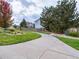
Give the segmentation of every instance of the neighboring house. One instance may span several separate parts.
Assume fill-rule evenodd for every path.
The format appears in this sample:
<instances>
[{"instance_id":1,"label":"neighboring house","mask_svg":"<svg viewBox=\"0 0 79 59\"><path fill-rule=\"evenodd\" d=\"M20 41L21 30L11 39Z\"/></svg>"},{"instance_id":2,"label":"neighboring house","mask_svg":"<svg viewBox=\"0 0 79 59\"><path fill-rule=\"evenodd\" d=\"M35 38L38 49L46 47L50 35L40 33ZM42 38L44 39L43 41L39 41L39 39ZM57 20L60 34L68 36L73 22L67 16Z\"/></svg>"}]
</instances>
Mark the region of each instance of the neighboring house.
<instances>
[{"instance_id":1,"label":"neighboring house","mask_svg":"<svg viewBox=\"0 0 79 59\"><path fill-rule=\"evenodd\" d=\"M42 29L43 28L41 24L40 19L39 19L35 21L35 29Z\"/></svg>"},{"instance_id":2,"label":"neighboring house","mask_svg":"<svg viewBox=\"0 0 79 59\"><path fill-rule=\"evenodd\" d=\"M30 22L27 22L27 27L30 28L34 28L34 23Z\"/></svg>"}]
</instances>

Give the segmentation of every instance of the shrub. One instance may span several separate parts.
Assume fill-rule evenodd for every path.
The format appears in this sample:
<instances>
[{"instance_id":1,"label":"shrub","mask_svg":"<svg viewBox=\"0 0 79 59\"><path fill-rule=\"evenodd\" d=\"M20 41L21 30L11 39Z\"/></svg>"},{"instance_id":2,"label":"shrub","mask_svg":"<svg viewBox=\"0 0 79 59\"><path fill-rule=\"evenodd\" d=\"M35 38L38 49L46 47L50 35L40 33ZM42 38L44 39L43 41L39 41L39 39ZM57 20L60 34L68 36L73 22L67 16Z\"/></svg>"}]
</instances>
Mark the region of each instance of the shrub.
<instances>
[{"instance_id":1,"label":"shrub","mask_svg":"<svg viewBox=\"0 0 79 59\"><path fill-rule=\"evenodd\" d=\"M9 29L9 31L14 32L16 30L12 29Z\"/></svg>"},{"instance_id":2,"label":"shrub","mask_svg":"<svg viewBox=\"0 0 79 59\"><path fill-rule=\"evenodd\" d=\"M0 33L4 32L4 29L0 27Z\"/></svg>"},{"instance_id":3,"label":"shrub","mask_svg":"<svg viewBox=\"0 0 79 59\"><path fill-rule=\"evenodd\" d=\"M9 26L8 31L13 32L15 31L15 28L14 27L10 27Z\"/></svg>"},{"instance_id":4,"label":"shrub","mask_svg":"<svg viewBox=\"0 0 79 59\"><path fill-rule=\"evenodd\" d=\"M77 32L69 32L68 35L75 37L79 37L79 33Z\"/></svg>"}]
</instances>

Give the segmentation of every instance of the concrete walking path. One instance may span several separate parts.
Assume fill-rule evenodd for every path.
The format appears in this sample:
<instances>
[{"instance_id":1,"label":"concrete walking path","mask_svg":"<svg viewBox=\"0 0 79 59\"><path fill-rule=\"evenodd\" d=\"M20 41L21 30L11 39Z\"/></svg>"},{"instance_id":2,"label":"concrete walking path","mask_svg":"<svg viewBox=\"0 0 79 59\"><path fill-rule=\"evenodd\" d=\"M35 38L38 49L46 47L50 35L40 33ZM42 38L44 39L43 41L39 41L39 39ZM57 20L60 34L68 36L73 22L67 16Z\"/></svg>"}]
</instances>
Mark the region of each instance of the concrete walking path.
<instances>
[{"instance_id":1,"label":"concrete walking path","mask_svg":"<svg viewBox=\"0 0 79 59\"><path fill-rule=\"evenodd\" d=\"M13 45L5 46L0 46L0 59L79 59L79 51L76 50L65 44L56 38L50 35L44 34L40 34L43 36L41 38L27 42Z\"/></svg>"}]
</instances>

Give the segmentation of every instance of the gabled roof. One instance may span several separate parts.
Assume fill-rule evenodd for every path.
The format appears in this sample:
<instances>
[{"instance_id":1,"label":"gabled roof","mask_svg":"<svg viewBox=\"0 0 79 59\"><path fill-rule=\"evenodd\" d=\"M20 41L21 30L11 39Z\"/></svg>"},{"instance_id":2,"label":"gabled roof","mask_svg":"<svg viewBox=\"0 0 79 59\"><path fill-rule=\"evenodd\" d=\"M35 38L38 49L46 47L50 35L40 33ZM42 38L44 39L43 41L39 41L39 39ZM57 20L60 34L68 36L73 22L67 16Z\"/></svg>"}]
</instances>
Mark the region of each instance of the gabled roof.
<instances>
[{"instance_id":1,"label":"gabled roof","mask_svg":"<svg viewBox=\"0 0 79 59\"><path fill-rule=\"evenodd\" d=\"M34 21L36 22L40 20L41 19L37 19L37 20Z\"/></svg>"}]
</instances>

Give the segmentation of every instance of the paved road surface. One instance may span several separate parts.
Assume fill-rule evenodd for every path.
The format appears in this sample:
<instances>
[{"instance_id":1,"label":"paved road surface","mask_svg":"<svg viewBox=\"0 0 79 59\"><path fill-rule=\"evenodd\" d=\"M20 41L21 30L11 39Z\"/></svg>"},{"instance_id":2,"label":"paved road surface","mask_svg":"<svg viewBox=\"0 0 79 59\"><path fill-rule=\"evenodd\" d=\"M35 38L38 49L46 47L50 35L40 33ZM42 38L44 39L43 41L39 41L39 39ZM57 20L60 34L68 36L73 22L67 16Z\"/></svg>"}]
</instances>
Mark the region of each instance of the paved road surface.
<instances>
[{"instance_id":1,"label":"paved road surface","mask_svg":"<svg viewBox=\"0 0 79 59\"><path fill-rule=\"evenodd\" d=\"M23 43L13 45L5 46L0 46L0 59L79 59L79 51L76 50L65 44L56 38L50 35L42 34L42 37L38 39Z\"/></svg>"}]
</instances>

